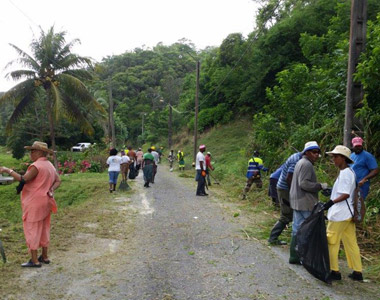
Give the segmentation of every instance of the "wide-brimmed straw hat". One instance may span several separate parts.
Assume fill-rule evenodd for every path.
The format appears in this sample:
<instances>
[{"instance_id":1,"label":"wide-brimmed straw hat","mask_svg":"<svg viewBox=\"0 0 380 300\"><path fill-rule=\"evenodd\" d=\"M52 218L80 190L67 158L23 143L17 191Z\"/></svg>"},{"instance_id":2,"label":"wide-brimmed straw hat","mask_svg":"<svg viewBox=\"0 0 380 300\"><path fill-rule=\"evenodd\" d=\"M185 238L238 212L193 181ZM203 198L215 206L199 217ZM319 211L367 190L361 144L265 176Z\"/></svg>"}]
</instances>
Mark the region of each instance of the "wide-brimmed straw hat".
<instances>
[{"instance_id":1,"label":"wide-brimmed straw hat","mask_svg":"<svg viewBox=\"0 0 380 300\"><path fill-rule=\"evenodd\" d=\"M42 142L38 141L36 141L31 145L33 146L25 146L24 148L28 150L38 150L46 152L52 154L53 152L53 150L49 149L47 143Z\"/></svg>"},{"instance_id":2,"label":"wide-brimmed straw hat","mask_svg":"<svg viewBox=\"0 0 380 300\"><path fill-rule=\"evenodd\" d=\"M338 154L343 156L349 160L351 164L355 162L350 158L351 152L352 151L348 148L342 145L337 145L334 149L333 151L327 152L326 153L331 156L335 154Z\"/></svg>"}]
</instances>

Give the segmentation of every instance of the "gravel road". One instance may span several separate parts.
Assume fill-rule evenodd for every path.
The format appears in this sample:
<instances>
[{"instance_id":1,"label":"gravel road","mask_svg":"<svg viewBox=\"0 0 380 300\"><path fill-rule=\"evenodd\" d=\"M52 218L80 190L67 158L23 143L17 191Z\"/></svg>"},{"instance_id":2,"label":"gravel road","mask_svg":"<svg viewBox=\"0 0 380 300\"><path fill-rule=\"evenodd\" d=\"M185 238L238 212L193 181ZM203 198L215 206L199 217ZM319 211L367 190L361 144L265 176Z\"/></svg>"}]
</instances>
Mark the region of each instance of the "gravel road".
<instances>
[{"instance_id":1,"label":"gravel road","mask_svg":"<svg viewBox=\"0 0 380 300\"><path fill-rule=\"evenodd\" d=\"M340 282L330 286L315 279L304 270L302 266L291 266L287 263L288 253L286 249L270 247L246 236L242 230L241 220L225 210L216 196L202 197L195 197L195 183L192 179L181 178L175 173L170 173L165 166L160 166L155 184L149 189L143 188L142 175L137 178L133 186L134 193L130 196L120 192L110 194L108 207L95 209L93 213L104 214L111 213L115 214L114 223L107 232L98 233L102 219L92 223L85 223L83 227L75 229L72 246L65 251L52 248L52 263L37 270L23 270L20 280L22 286L27 287L8 295L5 299L147 299L151 300L214 299L380 299L379 289L370 283L357 283L345 278Z\"/></svg>"}]
</instances>

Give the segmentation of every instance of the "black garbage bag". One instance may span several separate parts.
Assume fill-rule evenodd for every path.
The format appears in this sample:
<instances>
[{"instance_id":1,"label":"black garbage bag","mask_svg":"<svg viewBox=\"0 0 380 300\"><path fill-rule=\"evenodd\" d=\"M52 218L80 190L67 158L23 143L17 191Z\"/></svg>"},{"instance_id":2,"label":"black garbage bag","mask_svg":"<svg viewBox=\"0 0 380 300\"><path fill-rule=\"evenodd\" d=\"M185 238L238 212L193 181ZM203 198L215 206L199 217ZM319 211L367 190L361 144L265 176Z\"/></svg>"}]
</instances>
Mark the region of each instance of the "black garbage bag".
<instances>
[{"instance_id":1,"label":"black garbage bag","mask_svg":"<svg viewBox=\"0 0 380 300\"><path fill-rule=\"evenodd\" d=\"M301 263L306 269L310 273L317 278L327 283L332 283L329 278L330 272L330 267L328 247L326 232L325 218L324 216L323 203L317 203L314 207L311 215L303 222L298 231L296 237L297 244L296 249L300 259Z\"/></svg>"},{"instance_id":2,"label":"black garbage bag","mask_svg":"<svg viewBox=\"0 0 380 300\"><path fill-rule=\"evenodd\" d=\"M137 171L133 163L132 162L129 166L129 173L128 178L131 179L135 179L137 175Z\"/></svg>"}]
</instances>

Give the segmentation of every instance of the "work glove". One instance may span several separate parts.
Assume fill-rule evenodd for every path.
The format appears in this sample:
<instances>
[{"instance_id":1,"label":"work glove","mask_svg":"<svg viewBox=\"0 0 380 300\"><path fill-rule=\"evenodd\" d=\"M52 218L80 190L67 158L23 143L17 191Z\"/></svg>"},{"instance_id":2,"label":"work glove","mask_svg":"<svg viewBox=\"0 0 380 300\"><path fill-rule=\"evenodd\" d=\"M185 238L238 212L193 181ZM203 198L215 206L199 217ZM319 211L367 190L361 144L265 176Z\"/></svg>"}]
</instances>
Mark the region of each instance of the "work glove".
<instances>
[{"instance_id":1,"label":"work glove","mask_svg":"<svg viewBox=\"0 0 380 300\"><path fill-rule=\"evenodd\" d=\"M323 210L327 210L332 206L335 204L332 200L330 200L323 205Z\"/></svg>"},{"instance_id":2,"label":"work glove","mask_svg":"<svg viewBox=\"0 0 380 300\"><path fill-rule=\"evenodd\" d=\"M328 188L328 184L326 183L321 183L321 187L323 191L324 190Z\"/></svg>"},{"instance_id":3,"label":"work glove","mask_svg":"<svg viewBox=\"0 0 380 300\"><path fill-rule=\"evenodd\" d=\"M324 196L329 197L330 197L332 192L332 188L328 188L330 187L327 188L322 190L321 192Z\"/></svg>"}]
</instances>

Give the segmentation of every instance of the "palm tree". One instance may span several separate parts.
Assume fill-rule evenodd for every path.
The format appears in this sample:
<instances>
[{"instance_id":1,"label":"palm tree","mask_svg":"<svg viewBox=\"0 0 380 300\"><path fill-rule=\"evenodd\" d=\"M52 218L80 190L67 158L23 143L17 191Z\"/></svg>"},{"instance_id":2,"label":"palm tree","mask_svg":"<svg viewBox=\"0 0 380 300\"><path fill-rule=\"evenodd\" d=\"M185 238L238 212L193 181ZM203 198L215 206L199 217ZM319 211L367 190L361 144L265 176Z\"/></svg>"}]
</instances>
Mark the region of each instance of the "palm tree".
<instances>
[{"instance_id":1,"label":"palm tree","mask_svg":"<svg viewBox=\"0 0 380 300\"><path fill-rule=\"evenodd\" d=\"M57 166L55 135L55 125L60 115L64 116L70 121L77 123L84 132L91 135L94 131L88 119L88 112L93 111L100 112L103 116L105 113L103 107L95 100L87 89L82 80L87 79L91 79L92 76L89 70L92 66L90 58L84 57L71 53L72 46L81 41L76 39L67 44L65 38L66 32L62 32L54 33L54 25L45 33L41 28L41 36L37 39L33 40L30 47L33 55L28 54L13 44L10 44L18 53L20 57L14 61L10 62L7 67L16 62L22 65L24 69L10 72L7 76L15 80L26 79L0 97L0 104L11 101L15 106L13 113L8 121L6 131L10 133L13 125L15 125L22 115L34 101L41 101L45 103L49 126L51 145L54 152L54 161L56 168Z\"/></svg>"}]
</instances>

